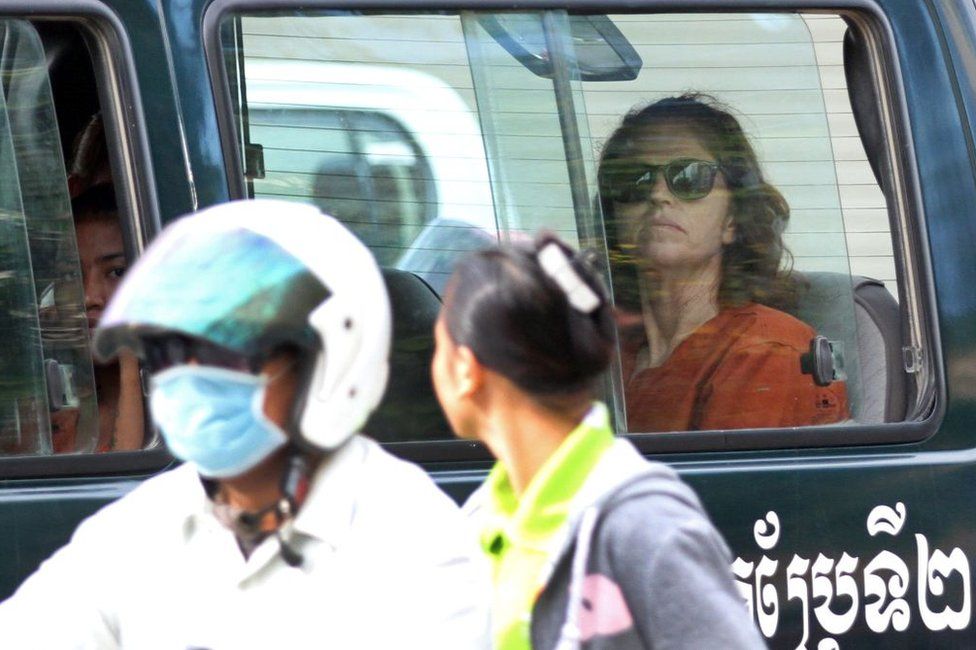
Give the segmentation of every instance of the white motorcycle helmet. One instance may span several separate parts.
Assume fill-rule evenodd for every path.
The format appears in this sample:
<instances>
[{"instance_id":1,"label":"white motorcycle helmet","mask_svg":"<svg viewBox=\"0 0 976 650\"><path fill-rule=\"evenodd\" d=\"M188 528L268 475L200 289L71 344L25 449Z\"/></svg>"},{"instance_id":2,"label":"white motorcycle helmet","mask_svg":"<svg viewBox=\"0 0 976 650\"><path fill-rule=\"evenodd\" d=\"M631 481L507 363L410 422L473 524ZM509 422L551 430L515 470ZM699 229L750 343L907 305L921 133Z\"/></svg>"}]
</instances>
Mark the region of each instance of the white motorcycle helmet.
<instances>
[{"instance_id":1,"label":"white motorcycle helmet","mask_svg":"<svg viewBox=\"0 0 976 650\"><path fill-rule=\"evenodd\" d=\"M202 340L251 359L259 359L284 345L296 347L302 356L314 355L307 381L296 397L295 432L303 442L323 451L334 450L359 431L381 399L387 382L391 331L391 308L382 276L370 251L342 224L309 205L260 199L221 204L181 219L165 228L125 277L104 314L94 338L95 355L105 360L115 357L123 347L144 358L143 340L150 337L183 336Z\"/></svg>"}]
</instances>

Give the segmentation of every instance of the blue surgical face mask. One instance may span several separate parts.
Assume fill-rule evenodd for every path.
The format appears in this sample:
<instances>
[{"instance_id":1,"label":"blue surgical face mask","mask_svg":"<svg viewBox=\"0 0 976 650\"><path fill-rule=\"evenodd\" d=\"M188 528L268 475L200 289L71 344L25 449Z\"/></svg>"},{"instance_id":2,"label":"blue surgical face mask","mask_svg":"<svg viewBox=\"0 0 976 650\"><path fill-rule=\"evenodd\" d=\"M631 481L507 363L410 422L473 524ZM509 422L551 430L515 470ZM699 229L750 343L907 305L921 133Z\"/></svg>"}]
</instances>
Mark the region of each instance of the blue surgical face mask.
<instances>
[{"instance_id":1,"label":"blue surgical face mask","mask_svg":"<svg viewBox=\"0 0 976 650\"><path fill-rule=\"evenodd\" d=\"M223 478L239 475L255 466L288 441L284 431L264 415L263 408L266 387L274 378L209 366L181 365L163 371L153 376L151 381L150 404L152 418L161 431L166 444L175 456L194 465L202 477Z\"/></svg>"}]
</instances>

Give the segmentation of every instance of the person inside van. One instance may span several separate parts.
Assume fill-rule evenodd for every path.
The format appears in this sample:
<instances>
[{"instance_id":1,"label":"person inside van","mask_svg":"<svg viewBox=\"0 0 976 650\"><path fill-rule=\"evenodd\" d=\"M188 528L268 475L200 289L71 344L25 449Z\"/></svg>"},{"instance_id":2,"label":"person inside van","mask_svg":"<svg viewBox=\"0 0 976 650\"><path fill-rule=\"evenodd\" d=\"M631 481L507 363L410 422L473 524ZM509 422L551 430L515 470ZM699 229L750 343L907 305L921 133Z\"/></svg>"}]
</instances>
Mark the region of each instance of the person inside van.
<instances>
[{"instance_id":1,"label":"person inside van","mask_svg":"<svg viewBox=\"0 0 976 650\"><path fill-rule=\"evenodd\" d=\"M444 304L435 327L436 349L431 369L436 393L453 431L461 438L482 441L498 460L484 484L465 503L465 510L480 533L483 550L492 562L494 582L492 618L495 647L499 650L564 648L755 648L764 647L732 582L730 552L691 489L667 466L644 459L628 440L613 437L606 406L594 400L595 384L608 366L614 341L614 312L595 272L585 260L552 235L543 235L533 244L491 249L462 258L448 283Z\"/></svg>"},{"instance_id":2,"label":"person inside van","mask_svg":"<svg viewBox=\"0 0 976 650\"><path fill-rule=\"evenodd\" d=\"M115 195L111 185L99 185L88 189L72 201L76 242L84 295L84 309L89 333L93 334L105 307L117 288L128 266L123 244L123 237L118 218ZM142 389L138 359L125 352L118 359L108 363L93 362L94 378L98 412L95 452L134 450L142 447L144 439L144 418ZM79 408L63 408L51 413L52 450L56 453L69 453L78 451Z\"/></svg>"},{"instance_id":3,"label":"person inside van","mask_svg":"<svg viewBox=\"0 0 976 650\"><path fill-rule=\"evenodd\" d=\"M72 201L76 236L84 293L86 315L89 331L93 334L109 301L117 289L128 266L123 244L123 238L117 210L115 192L111 185L102 184L91 187ZM140 449L143 445L144 423L142 389L138 360L132 354L124 353L110 363L94 363L95 383L99 417L96 452ZM58 452L58 435L55 433L55 451Z\"/></svg>"},{"instance_id":4,"label":"person inside van","mask_svg":"<svg viewBox=\"0 0 976 650\"><path fill-rule=\"evenodd\" d=\"M107 359L128 348L143 359L150 373L150 413L170 451L185 464L154 477L83 522L67 545L42 564L0 608L0 648L278 648L325 647L458 649L488 647L487 573L459 509L420 468L396 458L358 432L384 394L391 334L390 306L382 276L370 252L348 230L310 205L258 199L220 205L173 223L158 236L125 277L101 319L94 339L95 353Z\"/></svg>"},{"instance_id":5,"label":"person inside van","mask_svg":"<svg viewBox=\"0 0 976 650\"><path fill-rule=\"evenodd\" d=\"M123 241L101 115L96 113L74 139L67 176L67 182L72 204L76 241L84 293L84 307L89 333L93 334L101 315L120 282L128 266ZM118 359L106 364L95 361L93 365L98 413L98 433L95 444L95 452L135 450L144 445L144 418L142 388L138 360L130 354L122 353ZM69 453L77 450L79 410L75 408L63 408L51 413L52 445L54 453Z\"/></svg>"},{"instance_id":6,"label":"person inside van","mask_svg":"<svg viewBox=\"0 0 976 650\"><path fill-rule=\"evenodd\" d=\"M755 152L734 115L712 98L696 93L663 99L629 113L607 141L602 153L598 174L601 205L606 223L617 305L639 315L620 331L628 429L635 432L781 427L833 423L849 418L845 383L839 380L822 387L801 370L801 361L817 332L780 309L794 304L800 285L790 272L791 257L783 239L790 207L777 189L765 181Z\"/></svg>"}]
</instances>

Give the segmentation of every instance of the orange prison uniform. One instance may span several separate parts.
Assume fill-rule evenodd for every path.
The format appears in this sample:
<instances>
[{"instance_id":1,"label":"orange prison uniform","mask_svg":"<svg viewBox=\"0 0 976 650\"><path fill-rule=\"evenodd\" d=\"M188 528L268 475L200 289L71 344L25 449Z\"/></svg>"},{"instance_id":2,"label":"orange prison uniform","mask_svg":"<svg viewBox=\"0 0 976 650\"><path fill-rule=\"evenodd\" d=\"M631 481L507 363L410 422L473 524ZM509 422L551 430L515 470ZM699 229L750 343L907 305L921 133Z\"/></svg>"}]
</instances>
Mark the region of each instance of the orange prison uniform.
<instances>
[{"instance_id":1,"label":"orange prison uniform","mask_svg":"<svg viewBox=\"0 0 976 650\"><path fill-rule=\"evenodd\" d=\"M801 373L801 355L809 351L810 341L817 333L806 324L783 312L756 303L749 303L744 306L726 309L700 327L679 345L662 366L635 371L637 353L647 345L643 329L623 338L623 364L628 431L639 432L784 427L833 423L849 418L845 382L837 381L826 387L816 386L811 375Z\"/></svg>"}]
</instances>

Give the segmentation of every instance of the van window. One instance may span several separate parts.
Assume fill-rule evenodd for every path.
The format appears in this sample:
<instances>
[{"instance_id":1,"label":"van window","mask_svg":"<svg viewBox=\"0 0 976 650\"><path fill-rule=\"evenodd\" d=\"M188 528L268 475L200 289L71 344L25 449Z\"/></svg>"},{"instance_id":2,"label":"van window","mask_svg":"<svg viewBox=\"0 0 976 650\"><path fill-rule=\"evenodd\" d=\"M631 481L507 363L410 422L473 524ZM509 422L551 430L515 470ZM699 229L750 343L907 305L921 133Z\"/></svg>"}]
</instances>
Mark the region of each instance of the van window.
<instances>
[{"instance_id":1,"label":"van window","mask_svg":"<svg viewBox=\"0 0 976 650\"><path fill-rule=\"evenodd\" d=\"M635 434L818 426L841 442L853 425L903 421L923 414L930 391L917 306L904 299L907 280L899 270L911 260L896 258L894 242L906 218L894 196L899 170L885 149L885 128L891 128L867 43L878 43L869 22L820 12L569 15L564 12L309 13L229 14L223 23L224 53L239 136L241 183L253 197L267 194L320 204L360 235L391 273L407 275L439 295L459 255L497 242L528 241L539 229L552 230L574 245L596 249L618 306L629 325L602 397L612 405L618 430ZM712 289L696 318L666 305L683 304L681 271L699 262L686 247L706 221L664 217L657 196L666 187L668 199L699 211L724 195L727 227L702 234L718 243L698 250L722 260ZM742 133L738 141L704 136L679 105L691 101L721 110ZM366 429L383 440L430 440L449 435L440 421L404 437L402 418L390 420L390 430ZM381 139L400 167L383 171L384 182L376 182L376 165L360 145L364 131ZM640 111L659 101L656 120L642 126ZM350 111L373 126L357 127ZM739 390L759 376L750 394ZM739 365L721 366L727 355Z\"/></svg>"},{"instance_id":2,"label":"van window","mask_svg":"<svg viewBox=\"0 0 976 650\"><path fill-rule=\"evenodd\" d=\"M381 264L393 264L402 249L413 241L429 220L434 200L434 189L427 160L408 131L390 115L357 109L323 108L264 105L255 103L250 108L250 134L253 141L270 143L262 148L265 168L262 178L254 180L254 194L261 196L305 197L327 213L341 215L345 223L373 250ZM250 79L251 93L257 93L258 82Z\"/></svg>"},{"instance_id":3,"label":"van window","mask_svg":"<svg viewBox=\"0 0 976 650\"><path fill-rule=\"evenodd\" d=\"M143 398L138 364L132 358L126 375L117 364L94 364L90 350L90 334L113 288L123 274L130 254L112 184L112 173L90 57L80 31L73 25L50 22L37 26L25 20L0 19L0 168L0 210L0 306L0 455L42 455L140 449L147 438L142 404ZM126 400L118 396L128 390Z\"/></svg>"}]
</instances>

